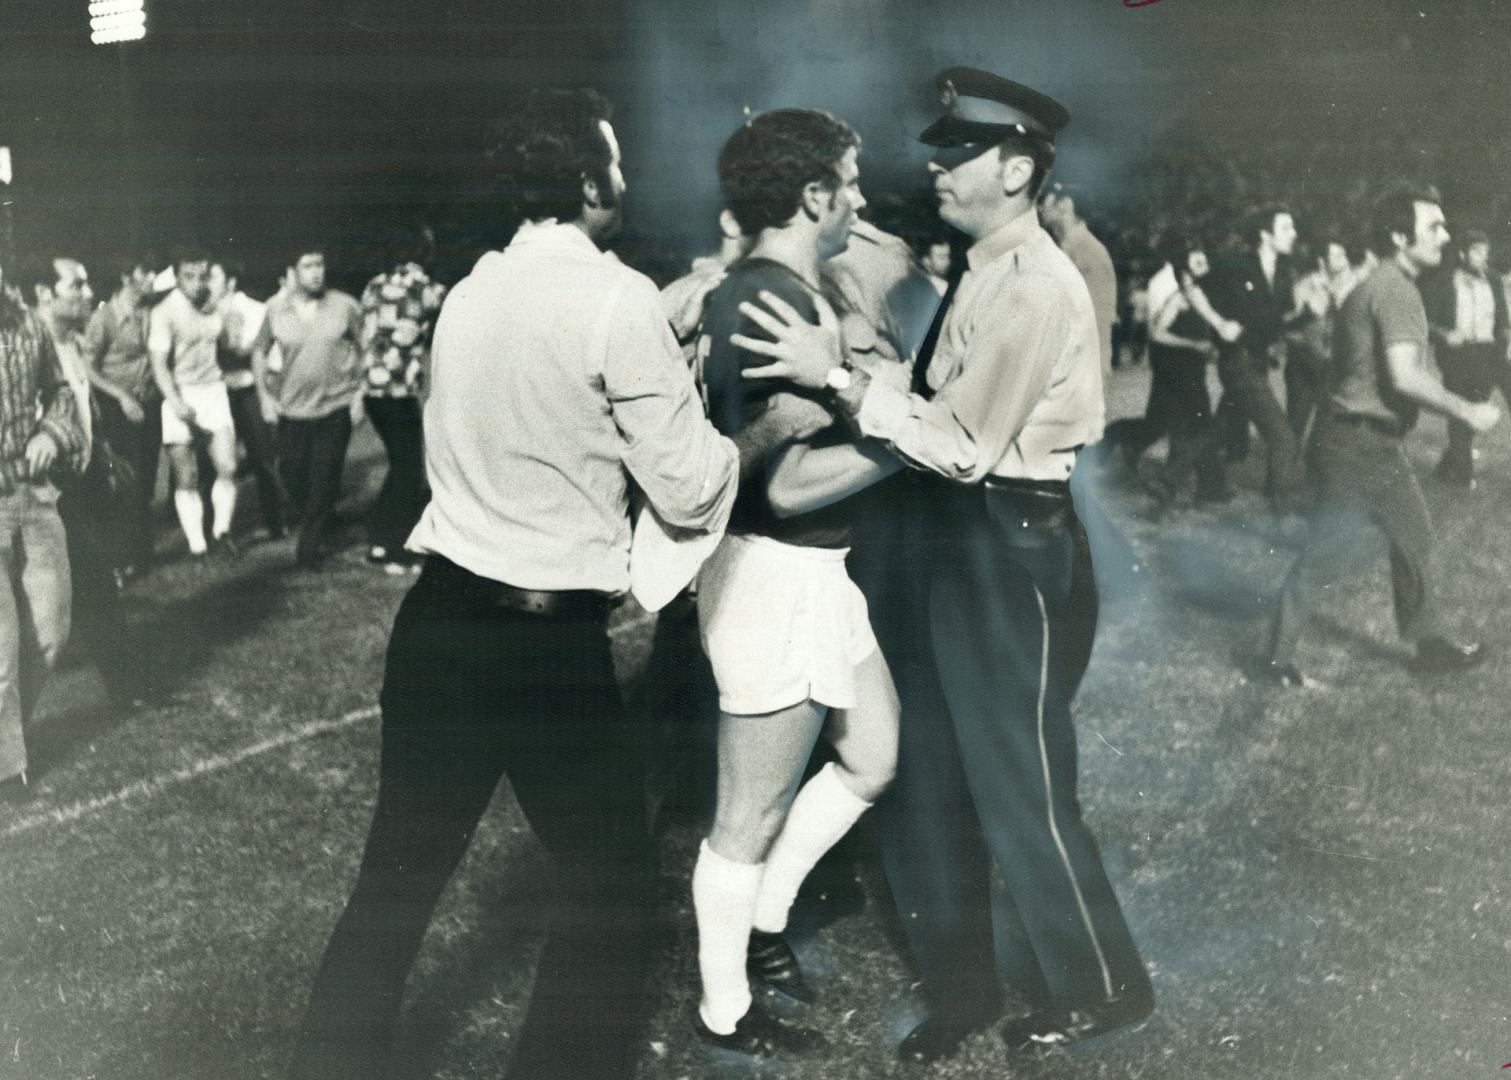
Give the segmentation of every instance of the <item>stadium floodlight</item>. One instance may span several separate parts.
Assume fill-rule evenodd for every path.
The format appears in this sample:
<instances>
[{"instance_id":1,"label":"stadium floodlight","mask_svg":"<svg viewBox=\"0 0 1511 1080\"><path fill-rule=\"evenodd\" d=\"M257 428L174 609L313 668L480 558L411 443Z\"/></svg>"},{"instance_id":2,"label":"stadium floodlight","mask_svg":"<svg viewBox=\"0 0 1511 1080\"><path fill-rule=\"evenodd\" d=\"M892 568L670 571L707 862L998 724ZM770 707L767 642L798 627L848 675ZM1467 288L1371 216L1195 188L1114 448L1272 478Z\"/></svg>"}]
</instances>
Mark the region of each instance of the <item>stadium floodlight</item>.
<instances>
[{"instance_id":1,"label":"stadium floodlight","mask_svg":"<svg viewBox=\"0 0 1511 1080\"><path fill-rule=\"evenodd\" d=\"M146 36L146 23L145 0L90 0L89 7L92 43L100 45L140 40Z\"/></svg>"}]
</instances>

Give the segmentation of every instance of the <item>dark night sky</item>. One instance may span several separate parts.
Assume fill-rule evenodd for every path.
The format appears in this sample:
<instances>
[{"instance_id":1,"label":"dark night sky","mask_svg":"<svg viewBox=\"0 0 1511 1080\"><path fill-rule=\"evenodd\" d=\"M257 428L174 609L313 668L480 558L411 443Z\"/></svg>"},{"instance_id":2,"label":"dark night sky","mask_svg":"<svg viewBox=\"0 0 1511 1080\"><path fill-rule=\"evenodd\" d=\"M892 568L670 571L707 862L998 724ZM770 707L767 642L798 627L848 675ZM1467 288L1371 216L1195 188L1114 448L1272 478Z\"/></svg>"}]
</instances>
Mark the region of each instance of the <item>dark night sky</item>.
<instances>
[{"instance_id":1,"label":"dark night sky","mask_svg":"<svg viewBox=\"0 0 1511 1080\"><path fill-rule=\"evenodd\" d=\"M539 81L597 85L615 97L631 190L629 253L684 258L709 242L717 200L713 156L746 107L818 105L850 119L866 140L865 183L871 195L918 184L924 158L911 138L933 110L928 75L949 63L972 63L1021 78L1063 98L1076 118L1062 146L1061 170L1115 192L1129 165L1155 141L1180 130L1215 139L1238 139L1253 125L1281 121L1303 130L1324 112L1418 110L1432 127L1507 109L1505 50L1511 30L1501 0L1172 0L1128 10L1117 0L969 0L926 4L896 0L574 0L523 3L476 0L149 0L149 40L125 47L88 44L87 0L0 0L0 144L14 148L23 235L96 257L136 236L160 246L190 236L212 245L232 243L253 267L272 267L284 238L312 231L345 249L351 275L364 255L357 247L386 221L424 216L449 234L473 228L486 211L469 201L472 167L485 123L512 87Z\"/></svg>"}]
</instances>

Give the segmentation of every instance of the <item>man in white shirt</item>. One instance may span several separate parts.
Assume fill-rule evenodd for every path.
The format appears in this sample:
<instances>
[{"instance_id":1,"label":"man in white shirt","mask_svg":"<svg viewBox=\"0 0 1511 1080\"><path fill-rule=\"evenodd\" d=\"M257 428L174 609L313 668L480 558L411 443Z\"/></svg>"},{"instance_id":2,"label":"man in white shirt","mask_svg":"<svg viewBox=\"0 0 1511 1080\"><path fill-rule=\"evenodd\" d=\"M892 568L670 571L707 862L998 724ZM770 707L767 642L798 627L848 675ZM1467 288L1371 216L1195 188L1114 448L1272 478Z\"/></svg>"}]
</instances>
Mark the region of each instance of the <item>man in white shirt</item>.
<instances>
[{"instance_id":1,"label":"man in white shirt","mask_svg":"<svg viewBox=\"0 0 1511 1080\"><path fill-rule=\"evenodd\" d=\"M1511 366L1508 361L1507 307L1499 283L1489 271L1491 250L1489 238L1482 230L1467 230L1460 246L1461 262L1456 266L1439 272L1423 284L1422 289L1445 388L1473 402L1487 401L1496 385L1511 393ZM1458 420L1449 419L1447 445L1433 475L1449 486L1467 490L1474 488L1474 430Z\"/></svg>"},{"instance_id":2,"label":"man in white shirt","mask_svg":"<svg viewBox=\"0 0 1511 1080\"><path fill-rule=\"evenodd\" d=\"M270 540L284 536L283 494L278 477L272 417L276 418L276 405L258 383L252 365L252 354L266 316L267 305L247 295L239 286L242 270L238 264L222 257L211 264L209 274L210 302L223 318L224 328L218 350L218 361L227 390L236 435L246 449L246 463L256 483L260 515Z\"/></svg>"},{"instance_id":3,"label":"man in white shirt","mask_svg":"<svg viewBox=\"0 0 1511 1080\"><path fill-rule=\"evenodd\" d=\"M508 1077L599 1080L632 1076L642 1017L654 889L636 736L628 729L611 663L606 625L611 600L629 587L631 481L669 527L705 534L723 530L736 492L739 452L709 424L653 283L600 249L619 227L624 184L607 102L593 91L537 91L507 117L490 158L504 197L525 220L507 249L486 253L446 299L433 337L430 397L425 408L426 466L433 497L407 546L428 556L394 623L382 695L383 747L376 812L357 883L317 975L292 1074L307 1080L372 1077L386 1058L407 975L438 898L504 774L550 859L562 894Z\"/></svg>"}]
</instances>

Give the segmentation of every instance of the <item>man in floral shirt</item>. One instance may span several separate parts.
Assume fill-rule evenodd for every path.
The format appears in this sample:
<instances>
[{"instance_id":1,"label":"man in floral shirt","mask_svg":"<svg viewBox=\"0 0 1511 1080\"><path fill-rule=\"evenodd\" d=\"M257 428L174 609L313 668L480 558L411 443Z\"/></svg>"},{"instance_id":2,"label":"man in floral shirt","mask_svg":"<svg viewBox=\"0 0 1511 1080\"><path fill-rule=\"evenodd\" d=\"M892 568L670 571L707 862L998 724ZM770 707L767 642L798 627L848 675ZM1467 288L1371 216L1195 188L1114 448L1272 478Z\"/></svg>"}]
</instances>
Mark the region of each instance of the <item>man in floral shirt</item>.
<instances>
[{"instance_id":1,"label":"man in floral shirt","mask_svg":"<svg viewBox=\"0 0 1511 1080\"><path fill-rule=\"evenodd\" d=\"M389 458L388 474L371 509L369 523L369 561L393 574L418 569L418 562L404 550L404 544L423 511L429 497L424 472L421 406L432 332L446 288L430 279L417 261L402 255L390 260L391 269L371 279L362 296L363 325L362 338L366 410Z\"/></svg>"}]
</instances>

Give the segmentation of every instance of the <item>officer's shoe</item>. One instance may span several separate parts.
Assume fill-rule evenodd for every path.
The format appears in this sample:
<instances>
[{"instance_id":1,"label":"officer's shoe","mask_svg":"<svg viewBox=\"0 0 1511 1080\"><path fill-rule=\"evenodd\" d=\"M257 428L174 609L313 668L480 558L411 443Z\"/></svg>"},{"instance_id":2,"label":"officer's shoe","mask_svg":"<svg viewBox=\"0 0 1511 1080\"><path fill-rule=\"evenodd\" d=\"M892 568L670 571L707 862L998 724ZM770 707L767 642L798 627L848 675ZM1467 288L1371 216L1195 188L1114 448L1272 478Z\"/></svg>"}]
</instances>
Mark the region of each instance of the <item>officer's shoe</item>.
<instances>
[{"instance_id":1,"label":"officer's shoe","mask_svg":"<svg viewBox=\"0 0 1511 1080\"><path fill-rule=\"evenodd\" d=\"M925 1018L902 1040L897 1049L897 1057L902 1063L914 1065L928 1065L955 1054L968 1037L990 1026L996 1020L996 1015L973 1014L968 1016L945 1014Z\"/></svg>"},{"instance_id":2,"label":"officer's shoe","mask_svg":"<svg viewBox=\"0 0 1511 1080\"><path fill-rule=\"evenodd\" d=\"M787 1054L802 1053L823 1047L827 1043L821 1032L780 1018L765 1010L759 1002L753 1002L732 1033L722 1034L712 1031L695 1009L694 1018L694 1029L700 1039L718 1048L754 1057L773 1058Z\"/></svg>"},{"instance_id":3,"label":"officer's shoe","mask_svg":"<svg viewBox=\"0 0 1511 1080\"><path fill-rule=\"evenodd\" d=\"M804 1003L813 1003L818 995L804 977L798 960L782 934L751 930L747 952L747 974L753 979Z\"/></svg>"},{"instance_id":4,"label":"officer's shoe","mask_svg":"<svg viewBox=\"0 0 1511 1080\"><path fill-rule=\"evenodd\" d=\"M1066 1046L1140 1024L1149 1018L1155 1008L1152 994L1145 993L1083 1009L1060 1009L1040 1011L1006 1020L998 1027L998 1035L1009 1051L1020 1052Z\"/></svg>"},{"instance_id":5,"label":"officer's shoe","mask_svg":"<svg viewBox=\"0 0 1511 1080\"><path fill-rule=\"evenodd\" d=\"M1444 673L1468 669L1477 665L1487 658L1487 651L1481 642L1459 643L1443 637L1434 636L1421 639L1417 644L1416 668L1419 672L1432 673Z\"/></svg>"}]
</instances>

